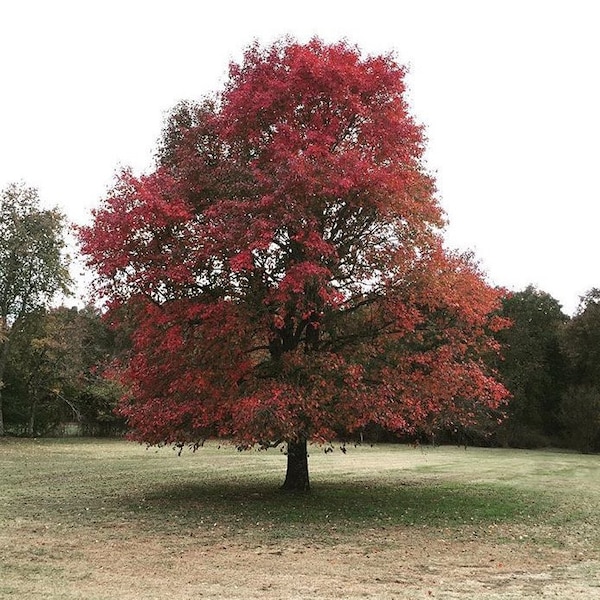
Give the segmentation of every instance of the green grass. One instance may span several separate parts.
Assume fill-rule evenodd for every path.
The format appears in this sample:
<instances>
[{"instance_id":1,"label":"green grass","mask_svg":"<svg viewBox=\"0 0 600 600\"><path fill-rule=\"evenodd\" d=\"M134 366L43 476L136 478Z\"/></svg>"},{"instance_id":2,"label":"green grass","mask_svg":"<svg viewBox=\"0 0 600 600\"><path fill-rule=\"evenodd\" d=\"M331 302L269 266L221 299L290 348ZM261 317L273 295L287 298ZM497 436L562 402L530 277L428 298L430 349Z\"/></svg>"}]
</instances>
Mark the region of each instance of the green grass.
<instances>
[{"instance_id":1,"label":"green grass","mask_svg":"<svg viewBox=\"0 0 600 600\"><path fill-rule=\"evenodd\" d=\"M294 496L279 492L285 469L285 456L278 451L240 453L212 442L195 453L156 449L116 440L28 440L0 439L0 597L79 600L206 597L273 598L297 597L286 583L287 571L304 584L306 597L335 598L421 598L420 577L429 576L427 585L444 599L445 584L433 575L439 570L459 589L480 590L483 580L491 591L485 598L505 598L496 588L500 568L518 575L528 560L547 570L543 577L554 577L564 598L582 587L594 591L590 582L600 573L600 457L561 452L412 447L395 445L365 446L328 454L312 447L310 460L312 493ZM283 569L273 571L272 560L293 556ZM411 582L410 595L407 587L397 596L397 581ZM545 580L533 576L529 584L535 592ZM391 564L398 574L390 579ZM501 579L517 585L520 579ZM481 570L469 574L470 565Z\"/></svg>"},{"instance_id":2,"label":"green grass","mask_svg":"<svg viewBox=\"0 0 600 600\"><path fill-rule=\"evenodd\" d=\"M343 453L324 454L317 448L312 450L311 463L313 492L308 495L284 495L278 491L286 461L279 451L238 453L232 449L211 444L194 454L186 452L180 457L171 449L150 449L120 441L74 440L3 441L0 445L0 471L3 493L0 503L0 522L12 519L39 520L57 527L101 526L122 521L165 533L217 529L221 535L265 538L322 537L324 529L335 533L336 538L355 535L359 530L393 526L426 526L459 530L466 525L486 526L501 523L526 523L595 520L597 507L590 499L572 503L573 484L600 479L600 459L570 454L453 448L417 449L402 446L360 447Z\"/></svg>"}]
</instances>

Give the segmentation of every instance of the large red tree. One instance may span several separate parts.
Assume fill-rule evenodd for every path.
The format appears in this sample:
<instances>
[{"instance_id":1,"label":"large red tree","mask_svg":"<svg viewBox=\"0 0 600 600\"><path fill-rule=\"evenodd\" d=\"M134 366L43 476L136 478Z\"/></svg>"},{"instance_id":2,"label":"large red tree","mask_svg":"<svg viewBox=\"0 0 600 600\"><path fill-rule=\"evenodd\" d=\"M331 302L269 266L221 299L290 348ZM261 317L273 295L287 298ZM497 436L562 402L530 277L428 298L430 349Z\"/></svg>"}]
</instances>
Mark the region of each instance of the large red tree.
<instances>
[{"instance_id":1,"label":"large red tree","mask_svg":"<svg viewBox=\"0 0 600 600\"><path fill-rule=\"evenodd\" d=\"M468 422L481 407L495 409L507 396L482 359L496 348L489 332L501 325L491 316L498 307L499 293L487 285L471 260L443 249L441 232L444 222L432 179L422 164L423 132L410 115L405 98L404 69L388 56L367 57L344 43L329 45L315 39L306 45L285 41L266 48L251 46L240 64L232 64L226 89L214 99L177 106L166 125L155 172L138 178L126 172L95 214L92 226L81 229L82 247L97 275L97 290L106 297L110 318L131 330L131 348L120 374L130 390L119 406L135 438L153 444L194 444L213 434L230 438L241 447L287 444L288 466L284 489L308 490L307 440L326 441L372 424L397 432Z\"/></svg>"}]
</instances>

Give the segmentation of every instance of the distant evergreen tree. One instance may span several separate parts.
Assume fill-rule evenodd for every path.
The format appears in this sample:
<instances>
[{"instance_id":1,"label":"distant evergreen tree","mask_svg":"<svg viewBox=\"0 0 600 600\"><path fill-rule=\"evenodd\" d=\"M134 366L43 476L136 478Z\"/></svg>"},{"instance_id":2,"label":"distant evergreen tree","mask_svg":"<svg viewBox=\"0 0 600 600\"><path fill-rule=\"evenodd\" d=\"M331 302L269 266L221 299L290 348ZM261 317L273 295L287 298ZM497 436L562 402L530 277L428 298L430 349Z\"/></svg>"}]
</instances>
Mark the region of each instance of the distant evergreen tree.
<instances>
[{"instance_id":1,"label":"distant evergreen tree","mask_svg":"<svg viewBox=\"0 0 600 600\"><path fill-rule=\"evenodd\" d=\"M562 311L560 303L550 295L529 285L525 290L508 295L503 302L502 314L513 321L513 327L498 332L496 336L503 348L504 360L499 363L498 368L503 382L513 395L507 410L507 417L496 433L496 440L502 445L521 447L536 447L558 442L561 432L561 422L559 418L561 398L567 384L566 361L560 345L561 331L569 319Z\"/></svg>"},{"instance_id":2,"label":"distant evergreen tree","mask_svg":"<svg viewBox=\"0 0 600 600\"><path fill-rule=\"evenodd\" d=\"M569 386L562 395L559 417L560 422L563 428L564 440L567 445L584 452L600 452L600 289L591 289L582 299L576 314L564 330L562 338L562 347L568 361L569 371L568 375Z\"/></svg>"}]
</instances>

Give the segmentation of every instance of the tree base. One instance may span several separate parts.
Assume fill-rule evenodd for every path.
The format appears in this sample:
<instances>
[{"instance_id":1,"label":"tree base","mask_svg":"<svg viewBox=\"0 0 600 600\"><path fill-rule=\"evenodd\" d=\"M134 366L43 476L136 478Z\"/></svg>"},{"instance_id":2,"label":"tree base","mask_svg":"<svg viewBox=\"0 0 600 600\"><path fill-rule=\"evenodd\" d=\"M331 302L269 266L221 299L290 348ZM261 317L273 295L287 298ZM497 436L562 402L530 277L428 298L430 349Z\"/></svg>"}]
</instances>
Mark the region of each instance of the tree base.
<instances>
[{"instance_id":1,"label":"tree base","mask_svg":"<svg viewBox=\"0 0 600 600\"><path fill-rule=\"evenodd\" d=\"M310 492L308 464L307 439L302 439L296 442L288 442L287 457L287 468L285 480L281 488L282 491L295 493L304 492Z\"/></svg>"}]
</instances>

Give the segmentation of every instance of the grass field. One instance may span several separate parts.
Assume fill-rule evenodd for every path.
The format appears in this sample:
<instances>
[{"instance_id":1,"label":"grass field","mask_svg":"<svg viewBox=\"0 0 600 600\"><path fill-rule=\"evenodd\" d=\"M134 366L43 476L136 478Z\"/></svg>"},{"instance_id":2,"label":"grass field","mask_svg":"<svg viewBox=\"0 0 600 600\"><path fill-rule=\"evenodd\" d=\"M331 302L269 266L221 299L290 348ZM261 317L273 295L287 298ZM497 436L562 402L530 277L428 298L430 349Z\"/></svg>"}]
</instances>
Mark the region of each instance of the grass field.
<instances>
[{"instance_id":1,"label":"grass field","mask_svg":"<svg viewBox=\"0 0 600 600\"><path fill-rule=\"evenodd\" d=\"M311 449L312 494L300 496L280 494L277 489L283 478L286 458L278 451L240 453L213 443L193 454L185 451L179 458L173 449L151 449L121 441L0 439L0 598L60 600L255 598L510 599L523 598L600 599L600 457L550 451L365 446L328 454L317 448Z\"/></svg>"}]
</instances>

